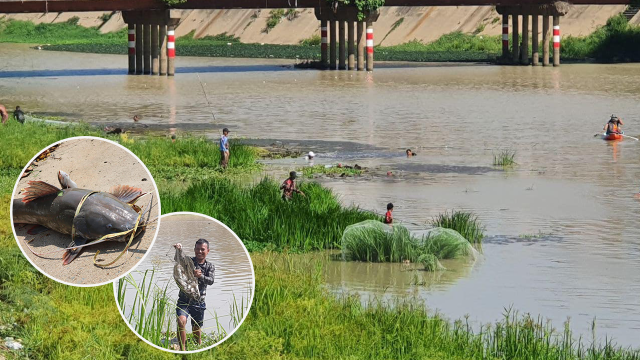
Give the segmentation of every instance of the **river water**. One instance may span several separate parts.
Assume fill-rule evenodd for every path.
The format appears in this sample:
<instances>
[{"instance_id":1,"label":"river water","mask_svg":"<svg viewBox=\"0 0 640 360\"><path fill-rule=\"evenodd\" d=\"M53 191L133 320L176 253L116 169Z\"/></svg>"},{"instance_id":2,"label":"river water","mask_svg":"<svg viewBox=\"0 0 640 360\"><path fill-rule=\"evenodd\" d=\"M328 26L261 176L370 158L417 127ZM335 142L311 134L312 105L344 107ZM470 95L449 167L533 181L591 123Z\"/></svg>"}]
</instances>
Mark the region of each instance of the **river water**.
<instances>
[{"instance_id":1,"label":"river water","mask_svg":"<svg viewBox=\"0 0 640 360\"><path fill-rule=\"evenodd\" d=\"M62 115L91 122L128 124L135 113L141 115L146 125L199 131L217 139L221 127L229 126L232 138L280 139L284 144L317 153L316 163L357 163L372 169L362 178L320 180L341 195L343 201L383 213L387 202L395 203L394 218L414 230L422 230L433 216L451 209L473 210L488 230L481 257L474 264L448 265L448 271L419 286L402 265L348 264L326 258L327 286L337 292L356 291L366 298L411 294L424 300L428 307L454 319L468 314L475 323L498 321L507 307L549 318L557 328L569 317L574 331L591 340L591 322L596 318L598 337L610 336L620 345L640 347L640 204L633 196L640 189L640 144L630 138L613 144L595 137L612 112L623 118L627 135L640 135L640 66L636 64L606 65L582 64L556 68L442 64L433 65L380 64L373 73L293 70L287 60L178 58L176 77L126 76L126 56L44 52L11 45L0 56L0 101L9 107L20 104L25 110L43 114ZM507 171L492 166L493 154L503 149L515 149L517 166ZM304 160L283 160L270 163L284 172L304 165ZM407 147L419 154L410 159L403 157Z\"/></svg>"}]
</instances>

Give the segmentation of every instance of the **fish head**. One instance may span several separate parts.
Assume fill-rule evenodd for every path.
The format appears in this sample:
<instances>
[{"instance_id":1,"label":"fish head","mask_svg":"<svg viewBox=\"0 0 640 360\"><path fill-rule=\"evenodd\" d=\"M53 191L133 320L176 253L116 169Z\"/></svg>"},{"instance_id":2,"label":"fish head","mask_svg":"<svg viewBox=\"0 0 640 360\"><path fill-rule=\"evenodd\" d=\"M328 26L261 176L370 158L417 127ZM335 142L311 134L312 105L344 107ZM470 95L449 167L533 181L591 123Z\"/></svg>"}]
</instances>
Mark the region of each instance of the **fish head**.
<instances>
[{"instance_id":1,"label":"fish head","mask_svg":"<svg viewBox=\"0 0 640 360\"><path fill-rule=\"evenodd\" d=\"M135 227L138 220L138 213L129 205L117 199L109 194L99 193L89 197L83 205L74 222L77 233L87 239L98 239L108 235L120 233L124 234L112 240L117 241L125 241L124 237L131 234ZM138 227L137 232L141 232L143 224L141 218Z\"/></svg>"}]
</instances>

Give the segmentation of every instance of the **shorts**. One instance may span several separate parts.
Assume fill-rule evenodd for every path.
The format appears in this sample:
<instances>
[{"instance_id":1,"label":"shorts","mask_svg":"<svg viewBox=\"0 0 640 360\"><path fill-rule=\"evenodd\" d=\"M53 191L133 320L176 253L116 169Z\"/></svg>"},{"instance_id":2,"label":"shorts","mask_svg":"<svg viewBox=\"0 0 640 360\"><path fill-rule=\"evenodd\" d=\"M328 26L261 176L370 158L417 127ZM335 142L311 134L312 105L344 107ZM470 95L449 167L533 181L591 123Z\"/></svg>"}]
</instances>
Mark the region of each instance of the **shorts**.
<instances>
[{"instance_id":1,"label":"shorts","mask_svg":"<svg viewBox=\"0 0 640 360\"><path fill-rule=\"evenodd\" d=\"M176 313L178 317L183 316L191 319L192 328L193 327L203 328L204 315L206 308L206 302L199 303L189 302L183 299L179 298L176 308Z\"/></svg>"},{"instance_id":2,"label":"shorts","mask_svg":"<svg viewBox=\"0 0 640 360\"><path fill-rule=\"evenodd\" d=\"M228 164L229 158L229 152L227 151L220 151L220 156L221 154L220 161L220 166L224 167L226 168Z\"/></svg>"}]
</instances>

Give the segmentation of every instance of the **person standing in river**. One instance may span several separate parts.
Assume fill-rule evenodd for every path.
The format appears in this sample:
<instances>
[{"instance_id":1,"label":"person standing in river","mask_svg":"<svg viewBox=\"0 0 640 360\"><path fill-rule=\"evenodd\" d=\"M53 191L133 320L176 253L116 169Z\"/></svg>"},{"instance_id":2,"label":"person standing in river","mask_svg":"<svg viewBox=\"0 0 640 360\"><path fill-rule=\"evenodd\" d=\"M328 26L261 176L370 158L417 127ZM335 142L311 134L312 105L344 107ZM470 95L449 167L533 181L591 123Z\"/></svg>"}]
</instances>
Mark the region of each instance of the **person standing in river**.
<instances>
[{"instance_id":1,"label":"person standing in river","mask_svg":"<svg viewBox=\"0 0 640 360\"><path fill-rule=\"evenodd\" d=\"M221 154L220 162L220 166L224 169L226 169L228 165L230 155L229 148L229 143L228 136L229 132L228 128L224 128L223 130L223 134L220 140L220 156Z\"/></svg>"},{"instance_id":2,"label":"person standing in river","mask_svg":"<svg viewBox=\"0 0 640 360\"><path fill-rule=\"evenodd\" d=\"M392 203L388 203L387 206L387 211L385 215L384 223L387 224L392 225L393 223L393 218L392 214L393 210L394 207Z\"/></svg>"},{"instance_id":3,"label":"person standing in river","mask_svg":"<svg viewBox=\"0 0 640 360\"><path fill-rule=\"evenodd\" d=\"M194 275L198 280L198 289L202 300L199 304L194 300L190 299L187 294L180 290L177 303L176 308L180 346L182 351L186 351L186 326L187 318L190 317L192 326L193 333L199 345L202 343L201 335L201 331L204 321L204 314L206 307L205 299L207 286L214 284L215 270L215 265L205 260L210 250L209 243L206 239L198 239L195 244L194 252L196 256L191 258L195 266ZM172 245L179 250L182 247L181 243Z\"/></svg>"}]
</instances>

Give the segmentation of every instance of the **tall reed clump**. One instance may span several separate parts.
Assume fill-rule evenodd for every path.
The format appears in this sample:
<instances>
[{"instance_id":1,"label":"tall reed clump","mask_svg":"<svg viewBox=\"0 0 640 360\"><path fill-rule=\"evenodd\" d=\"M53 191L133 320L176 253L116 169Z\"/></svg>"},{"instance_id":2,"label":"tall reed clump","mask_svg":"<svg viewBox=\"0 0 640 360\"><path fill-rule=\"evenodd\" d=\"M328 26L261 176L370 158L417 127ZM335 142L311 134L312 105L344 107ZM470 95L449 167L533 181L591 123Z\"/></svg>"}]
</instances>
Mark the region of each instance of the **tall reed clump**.
<instances>
[{"instance_id":1,"label":"tall reed clump","mask_svg":"<svg viewBox=\"0 0 640 360\"><path fill-rule=\"evenodd\" d=\"M473 251L468 241L458 233L450 229L437 228L430 230L427 235L420 237L413 236L408 229L401 225L389 226L373 220L368 220L347 227L343 233L341 246L344 259L373 262L400 262L407 261L424 263L427 270L442 268L437 259L451 259L471 255ZM433 263L434 258L437 266L428 265L425 263Z\"/></svg>"},{"instance_id":2,"label":"tall reed clump","mask_svg":"<svg viewBox=\"0 0 640 360\"><path fill-rule=\"evenodd\" d=\"M516 163L514 159L515 159L516 152L515 150L505 149L506 150L502 150L496 154L494 154L494 158L493 163L494 166L501 166L505 167L515 165Z\"/></svg>"},{"instance_id":3,"label":"tall reed clump","mask_svg":"<svg viewBox=\"0 0 640 360\"><path fill-rule=\"evenodd\" d=\"M213 216L231 228L251 250L270 248L306 251L336 247L342 235L343 230L349 225L368 219L382 220L380 216L362 210L356 207L343 207L334 193L316 183L302 183L299 187L306 196L295 194L291 200L285 202L281 197L280 184L267 178L253 186L241 187L227 179L212 178L194 183L184 192L172 191L161 191L162 211L166 213L177 211L193 211Z\"/></svg>"},{"instance_id":4,"label":"tall reed clump","mask_svg":"<svg viewBox=\"0 0 640 360\"><path fill-rule=\"evenodd\" d=\"M169 282L163 287L160 287L153 282L155 274L155 270L149 269L144 272L142 280L139 284L131 274L119 279L117 288L118 302L123 314L128 315L128 322L135 330L140 335L154 344L163 347L169 347L169 342L163 340L167 334L171 332L172 314L175 314L175 303L171 300L167 294ZM129 309L125 301L125 296L128 290L134 290L135 294L133 302Z\"/></svg>"},{"instance_id":5,"label":"tall reed clump","mask_svg":"<svg viewBox=\"0 0 640 360\"><path fill-rule=\"evenodd\" d=\"M344 257L348 257L352 260L375 262L401 262L405 260L415 262L422 253L422 250L417 241L406 228L400 225L393 226L392 228L378 221L370 220L349 226L344 232L341 245Z\"/></svg>"},{"instance_id":6,"label":"tall reed clump","mask_svg":"<svg viewBox=\"0 0 640 360\"><path fill-rule=\"evenodd\" d=\"M471 243L476 244L481 243L484 236L484 232L485 228L480 223L476 215L471 212L459 211L452 210L452 213L447 212L439 215L432 219L431 224L435 227L440 227L455 230Z\"/></svg>"}]
</instances>

